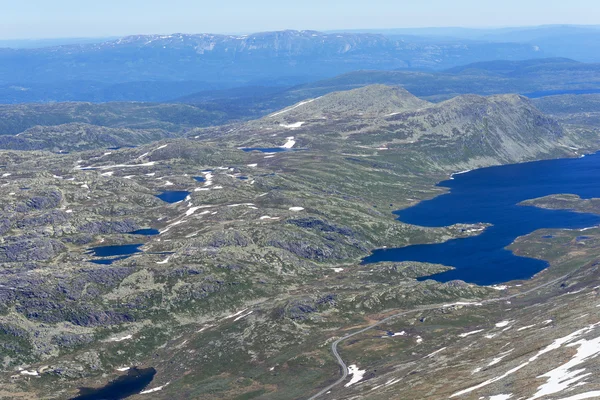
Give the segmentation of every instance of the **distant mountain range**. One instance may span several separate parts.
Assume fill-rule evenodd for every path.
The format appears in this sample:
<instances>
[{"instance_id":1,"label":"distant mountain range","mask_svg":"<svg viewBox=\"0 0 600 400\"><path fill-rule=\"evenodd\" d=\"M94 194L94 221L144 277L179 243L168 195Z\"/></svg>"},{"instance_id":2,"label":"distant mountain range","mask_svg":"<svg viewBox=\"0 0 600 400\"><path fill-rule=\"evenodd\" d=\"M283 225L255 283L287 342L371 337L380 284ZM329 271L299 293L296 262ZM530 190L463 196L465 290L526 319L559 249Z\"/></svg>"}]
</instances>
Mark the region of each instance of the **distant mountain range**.
<instances>
[{"instance_id":1,"label":"distant mountain range","mask_svg":"<svg viewBox=\"0 0 600 400\"><path fill-rule=\"evenodd\" d=\"M517 93L532 98L558 94L600 93L600 64L581 63L573 60L560 58L518 61L496 61L475 63L442 71L407 71L403 70L389 71L355 71L331 78L292 87L278 92L255 87L252 94L246 90L204 91L177 99L176 101L222 111L243 118L255 118L306 99L313 98L337 91L343 91L375 84L400 86L423 99L435 102L443 101L462 94L492 95L496 94Z\"/></svg>"},{"instance_id":2,"label":"distant mountain range","mask_svg":"<svg viewBox=\"0 0 600 400\"><path fill-rule=\"evenodd\" d=\"M600 29L593 27L564 27L560 26L486 31L458 29L400 30L348 33L325 33L313 31L280 31L237 36L208 34L138 35L113 40L34 48L0 48L0 103L75 101L143 101L164 102L202 92L214 94L219 91L260 86L271 93L291 87L331 78L344 74L361 74L365 71L409 72L415 76L434 76L438 70L456 75L466 65L494 73L492 64L502 68L526 60L535 68L538 59L569 56L578 61L600 61ZM518 92L539 90L534 84L531 89L523 89L527 81L510 89ZM410 88L420 96L423 90ZM577 80L584 86L588 81Z\"/></svg>"},{"instance_id":3,"label":"distant mountain range","mask_svg":"<svg viewBox=\"0 0 600 400\"><path fill-rule=\"evenodd\" d=\"M361 33L324 33L312 31L279 31L240 36L203 34L195 35L176 34L131 36L100 43L83 43L50 47L20 49L0 48L0 102L70 100L91 100L98 101L131 99L127 92L143 93L147 82L156 87L153 92L175 97L201 90L223 89L249 85L290 86L330 77L357 70L443 69L478 61L499 59L520 60L547 56L544 50L530 44L508 43L424 43L399 40L379 34ZM182 82L194 82L192 90L186 92L177 85ZM164 97L149 95L144 100L165 100ZM177 89L164 89L172 86Z\"/></svg>"},{"instance_id":4,"label":"distant mountain range","mask_svg":"<svg viewBox=\"0 0 600 400\"><path fill-rule=\"evenodd\" d=\"M492 95L496 94L517 93L533 98L559 94L600 93L600 64L582 63L567 59L556 58L520 61L499 61L475 63L442 71L357 71L318 81L286 88L267 86L248 86L236 88L202 90L203 85L192 82L181 82L171 85L166 82L143 82L101 86L94 92L78 91L78 86L74 84L62 88L57 84L48 92L32 89L18 92L21 96L17 102L40 101L35 96L57 96L62 100L78 100L82 98L91 102L69 102L42 104L5 105L0 107L0 135L14 134L39 125L53 125L80 123L119 128L139 128L158 127L170 132L179 132L190 128L223 124L232 121L259 118L277 110L307 99L375 84L400 86L421 98L433 102L439 102L464 94ZM10 93L10 89L0 87L0 98ZM151 102L124 102L120 100L150 100ZM114 99L120 101L104 104L97 103ZM164 101L155 105L154 101Z\"/></svg>"}]
</instances>

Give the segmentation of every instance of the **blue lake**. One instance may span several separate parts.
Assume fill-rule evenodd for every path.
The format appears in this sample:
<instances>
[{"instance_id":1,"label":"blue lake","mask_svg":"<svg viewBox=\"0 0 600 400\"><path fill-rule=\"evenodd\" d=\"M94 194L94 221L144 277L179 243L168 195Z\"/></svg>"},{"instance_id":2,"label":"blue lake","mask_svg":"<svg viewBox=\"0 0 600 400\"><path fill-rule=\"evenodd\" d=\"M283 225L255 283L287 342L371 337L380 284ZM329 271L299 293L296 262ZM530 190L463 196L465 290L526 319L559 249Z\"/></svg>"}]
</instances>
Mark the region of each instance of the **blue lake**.
<instances>
[{"instance_id":1,"label":"blue lake","mask_svg":"<svg viewBox=\"0 0 600 400\"><path fill-rule=\"evenodd\" d=\"M444 282L457 279L482 285L496 284L518 279L527 279L547 267L547 262L540 260L515 256L505 248L518 237L542 228L560 228L579 229L600 224L600 216L561 210L548 210L526 206L517 206L521 201L549 195L565 193L578 195L584 198L600 197L600 154L583 157L585 158L552 160L486 168L454 175L454 179L441 182L438 186L450 188L450 192L406 209L395 212L404 223L430 227L448 226L457 223L476 223L481 222L494 224L479 235L468 238L451 240L441 244L419 244L400 248L376 250L362 263L386 261L416 261L443 264L456 268L452 270L426 278ZM545 236L548 241L553 239L549 236Z\"/></svg>"},{"instance_id":2,"label":"blue lake","mask_svg":"<svg viewBox=\"0 0 600 400\"><path fill-rule=\"evenodd\" d=\"M130 234L137 235L152 236L159 235L160 233L160 231L156 229L152 228L144 228L146 229L141 229L131 232L128 233Z\"/></svg>"},{"instance_id":3,"label":"blue lake","mask_svg":"<svg viewBox=\"0 0 600 400\"><path fill-rule=\"evenodd\" d=\"M141 252L140 247L144 244L128 244L124 245L114 245L95 247L88 249L88 253L96 257L108 257L117 256L130 255Z\"/></svg>"},{"instance_id":4,"label":"blue lake","mask_svg":"<svg viewBox=\"0 0 600 400\"><path fill-rule=\"evenodd\" d=\"M191 193L187 191L165 191L158 195L157 196L158 198L168 203L175 203L183 200Z\"/></svg>"},{"instance_id":5,"label":"blue lake","mask_svg":"<svg viewBox=\"0 0 600 400\"><path fill-rule=\"evenodd\" d=\"M241 150L245 151L243 152L248 152L257 151L265 153L274 153L290 151L294 151L295 150L281 147L278 147L274 148L242 148Z\"/></svg>"},{"instance_id":6,"label":"blue lake","mask_svg":"<svg viewBox=\"0 0 600 400\"><path fill-rule=\"evenodd\" d=\"M128 374L120 377L101 388L81 388L78 396L70 400L116 400L125 399L138 393L148 386L154 378L156 371L154 368L141 369L133 368L128 371Z\"/></svg>"},{"instance_id":7,"label":"blue lake","mask_svg":"<svg viewBox=\"0 0 600 400\"><path fill-rule=\"evenodd\" d=\"M194 176L193 179L199 182L206 182L206 178L204 177L198 176Z\"/></svg>"}]
</instances>

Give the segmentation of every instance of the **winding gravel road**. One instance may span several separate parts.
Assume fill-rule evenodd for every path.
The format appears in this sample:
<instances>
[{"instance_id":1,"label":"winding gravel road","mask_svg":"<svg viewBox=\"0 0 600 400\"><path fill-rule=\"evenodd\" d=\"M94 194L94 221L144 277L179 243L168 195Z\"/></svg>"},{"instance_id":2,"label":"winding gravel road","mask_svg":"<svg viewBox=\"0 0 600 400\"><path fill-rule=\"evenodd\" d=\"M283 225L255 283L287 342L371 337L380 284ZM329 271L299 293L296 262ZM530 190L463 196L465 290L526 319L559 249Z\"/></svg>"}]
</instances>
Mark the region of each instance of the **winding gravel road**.
<instances>
[{"instance_id":1,"label":"winding gravel road","mask_svg":"<svg viewBox=\"0 0 600 400\"><path fill-rule=\"evenodd\" d=\"M565 275L520 293L515 294L498 298L469 302L471 303L460 303L440 304L421 307L395 314L385 318L371 325L342 337L332 343L331 350L338 363L342 370L342 376L336 381L306 400L313 400L325 394L337 386L345 381L349 374L347 365L340 355L337 348L340 343L354 336L361 334L389 321L412 313L437 309L454 305L471 306L477 306L504 301L529 294L545 287L550 286L560 281L565 279L579 271L583 266Z\"/></svg>"}]
</instances>

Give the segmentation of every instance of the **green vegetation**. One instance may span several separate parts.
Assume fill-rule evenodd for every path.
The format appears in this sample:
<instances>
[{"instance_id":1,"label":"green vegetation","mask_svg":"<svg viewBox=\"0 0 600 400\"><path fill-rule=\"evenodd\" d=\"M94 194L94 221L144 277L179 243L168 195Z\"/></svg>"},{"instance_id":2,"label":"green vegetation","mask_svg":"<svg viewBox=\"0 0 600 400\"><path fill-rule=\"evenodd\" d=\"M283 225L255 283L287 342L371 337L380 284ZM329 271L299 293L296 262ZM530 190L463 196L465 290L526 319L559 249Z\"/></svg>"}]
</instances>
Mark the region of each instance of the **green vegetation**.
<instances>
[{"instance_id":1,"label":"green vegetation","mask_svg":"<svg viewBox=\"0 0 600 400\"><path fill-rule=\"evenodd\" d=\"M360 264L373 249L443 241L478 234L483 224L428 228L408 225L395 220L392 212L443 193L434 183L459 170L513 162L576 155L573 146L584 151L599 148L597 136L567 129L535 108L529 100L516 95L460 97L437 104L425 102L403 90L379 85L326 96L256 121L192 130L182 138L165 129L90 126L78 123L30 129L17 137L37 145L34 151L2 151L0 242L0 345L2 349L1 397L70 398L82 387L101 387L131 366L154 367L158 373L149 388L161 387L151 398L262 399L307 398L338 378L339 369L329 349L333 340L401 311L415 311L341 343L342 356L366 372L362 384L336 388L328 398L447 398L452 392L482 381L481 375L471 374L475 365L486 365L502 351L507 342L522 343L514 352L515 361L570 330L573 323L560 308L566 306L583 314L592 306L573 297L557 301L555 296L576 285L588 287L598 274L588 263L598 252L595 243L584 253L567 233L557 246L541 247L537 232L516 242L515 252L548 258L552 268L530 281L498 289L457 282L419 281L415 278L446 270L448 266L417 263ZM106 265L91 263L90 247L141 242L142 252ZM500 330L495 324L504 320L540 325L550 317L555 322L552 330ZM281 146L293 136L297 150L271 154L241 151L238 147ZM190 192L184 201L168 205L154 196L167 189ZM106 151L112 140L138 143L139 147ZM128 233L144 227L157 228L160 236L134 236ZM576 198L552 198L556 208L579 202ZM526 296L483 303L487 300L521 293L535 288ZM409 393L385 385L399 378ZM528 393L519 380L512 393ZM562 281L543 283L570 272ZM481 329L480 335L458 335ZM56 154L57 149L69 149L70 154ZM482 302L477 306L465 306L464 302ZM494 368L482 374L499 375ZM192 179L202 175L205 183Z\"/></svg>"}]
</instances>

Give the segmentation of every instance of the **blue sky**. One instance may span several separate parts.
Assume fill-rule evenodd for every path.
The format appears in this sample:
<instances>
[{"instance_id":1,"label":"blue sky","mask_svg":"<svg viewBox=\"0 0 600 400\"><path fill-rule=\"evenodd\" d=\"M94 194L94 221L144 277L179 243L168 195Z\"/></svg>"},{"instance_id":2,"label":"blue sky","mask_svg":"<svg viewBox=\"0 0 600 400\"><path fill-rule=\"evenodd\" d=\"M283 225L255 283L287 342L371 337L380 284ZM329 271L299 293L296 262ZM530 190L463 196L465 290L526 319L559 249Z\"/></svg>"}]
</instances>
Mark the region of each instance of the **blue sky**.
<instances>
[{"instance_id":1,"label":"blue sky","mask_svg":"<svg viewBox=\"0 0 600 400\"><path fill-rule=\"evenodd\" d=\"M600 1L596 0L340 0L208 0L22 0L14 1L4 0L0 13L0 39L33 38L114 36L141 33L199 33L203 32L220 33L243 33L284 29L313 29L317 30L452 26L478 27L499 26L517 26L564 23L575 24L600 24Z\"/></svg>"}]
</instances>

